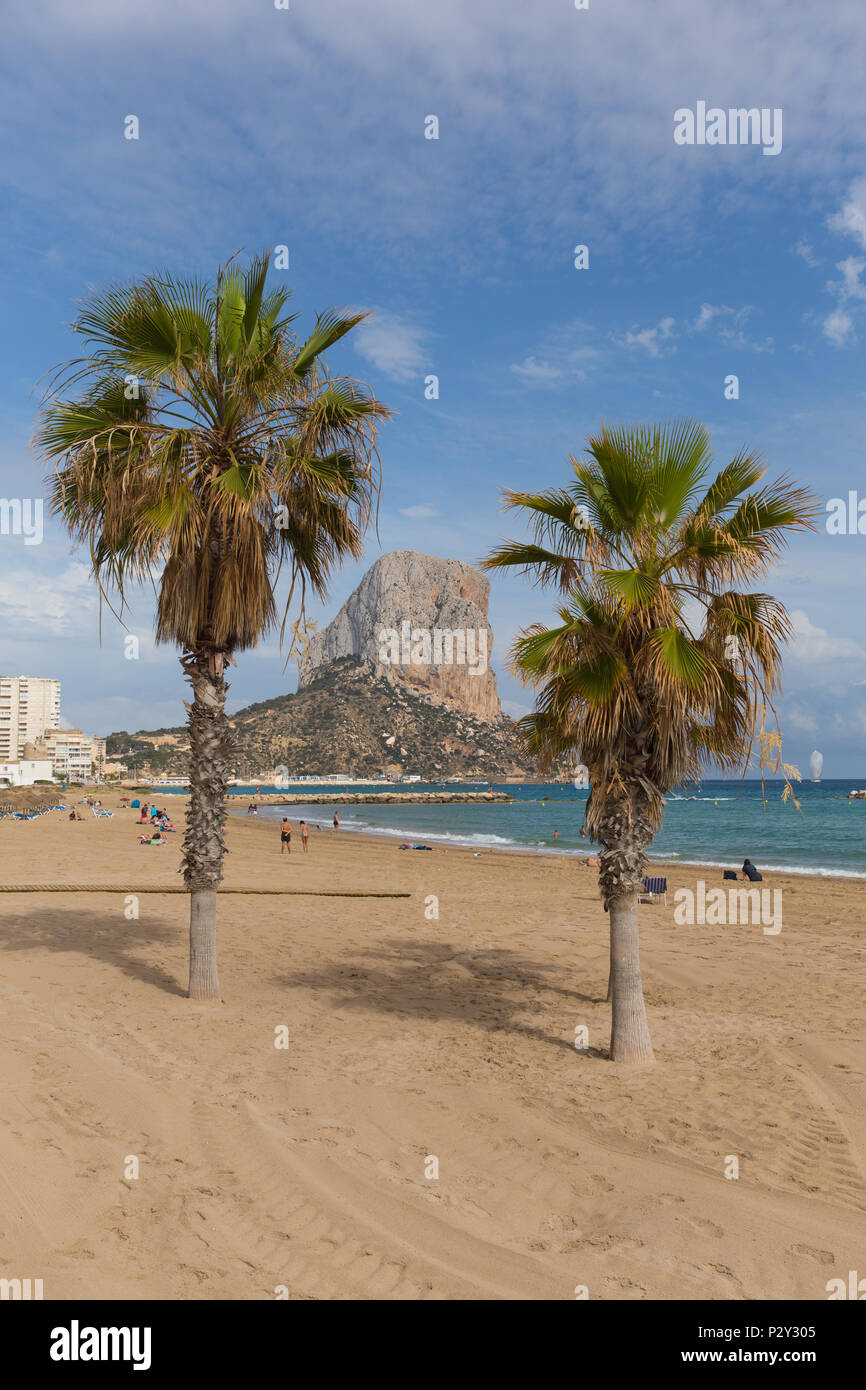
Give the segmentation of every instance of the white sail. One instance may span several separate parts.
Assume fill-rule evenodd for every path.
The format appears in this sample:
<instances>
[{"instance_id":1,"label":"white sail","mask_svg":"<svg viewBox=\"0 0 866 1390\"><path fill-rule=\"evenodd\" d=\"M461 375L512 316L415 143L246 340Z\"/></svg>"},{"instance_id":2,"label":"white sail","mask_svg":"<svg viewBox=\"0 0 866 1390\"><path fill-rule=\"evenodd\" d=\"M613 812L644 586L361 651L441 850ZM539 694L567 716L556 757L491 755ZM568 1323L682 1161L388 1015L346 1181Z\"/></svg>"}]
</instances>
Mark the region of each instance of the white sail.
<instances>
[{"instance_id":1,"label":"white sail","mask_svg":"<svg viewBox=\"0 0 866 1390\"><path fill-rule=\"evenodd\" d=\"M814 782L820 782L822 778L823 762L823 754L815 749L810 756L809 765L809 771L810 779Z\"/></svg>"}]
</instances>

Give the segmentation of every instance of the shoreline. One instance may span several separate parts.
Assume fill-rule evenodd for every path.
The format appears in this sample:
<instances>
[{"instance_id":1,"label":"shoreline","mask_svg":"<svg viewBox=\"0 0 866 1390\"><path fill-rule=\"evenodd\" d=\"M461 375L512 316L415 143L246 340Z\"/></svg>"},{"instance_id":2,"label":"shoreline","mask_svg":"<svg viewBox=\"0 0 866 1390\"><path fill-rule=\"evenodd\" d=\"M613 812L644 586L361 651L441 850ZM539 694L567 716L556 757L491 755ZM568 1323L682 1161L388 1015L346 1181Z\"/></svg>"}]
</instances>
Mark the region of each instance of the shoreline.
<instances>
[{"instance_id":1,"label":"shoreline","mask_svg":"<svg viewBox=\"0 0 866 1390\"><path fill-rule=\"evenodd\" d=\"M426 831L390 830L386 828L347 826L341 824L339 834L386 842L394 840L413 838L421 842L428 839L444 852L458 851L472 855L502 855L510 860L521 855L532 861L542 858L557 861L575 861L580 864L585 859L596 856L578 849L535 848L519 844L509 846L451 838L444 840L435 832ZM764 886L769 886L769 877L789 877L800 880L865 882L866 874L830 868L801 868L793 866L762 866L761 871L764 876ZM685 859L656 858L649 854L649 867L667 870L669 878L679 869L740 869L740 863ZM248 817L230 805L229 812L249 823L259 823L257 817ZM260 823L279 825L275 818L267 817ZM324 833L333 833L329 822L324 828ZM287 804L282 802L267 803L263 801L257 804Z\"/></svg>"}]
</instances>

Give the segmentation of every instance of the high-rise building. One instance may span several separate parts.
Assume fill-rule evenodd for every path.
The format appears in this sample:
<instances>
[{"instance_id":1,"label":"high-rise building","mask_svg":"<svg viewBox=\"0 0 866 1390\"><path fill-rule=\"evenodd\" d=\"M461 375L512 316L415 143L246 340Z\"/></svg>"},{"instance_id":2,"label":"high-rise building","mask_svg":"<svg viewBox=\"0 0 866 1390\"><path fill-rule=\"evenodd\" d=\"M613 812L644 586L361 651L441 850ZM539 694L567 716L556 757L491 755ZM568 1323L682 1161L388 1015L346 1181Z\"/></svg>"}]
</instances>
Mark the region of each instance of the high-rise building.
<instances>
[{"instance_id":1,"label":"high-rise building","mask_svg":"<svg viewBox=\"0 0 866 1390\"><path fill-rule=\"evenodd\" d=\"M48 729L59 723L61 686L58 679L0 675L0 761L7 762L20 758L26 742L37 742L43 739Z\"/></svg>"}]
</instances>

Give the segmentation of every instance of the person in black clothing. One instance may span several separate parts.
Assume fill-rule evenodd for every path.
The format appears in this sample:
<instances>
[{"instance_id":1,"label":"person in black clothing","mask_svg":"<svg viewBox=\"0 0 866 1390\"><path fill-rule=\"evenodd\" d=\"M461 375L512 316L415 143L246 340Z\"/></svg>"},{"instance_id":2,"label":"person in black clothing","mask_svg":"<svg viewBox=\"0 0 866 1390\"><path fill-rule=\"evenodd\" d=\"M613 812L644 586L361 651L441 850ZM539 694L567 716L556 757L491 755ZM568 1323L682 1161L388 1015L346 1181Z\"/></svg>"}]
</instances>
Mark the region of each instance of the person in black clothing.
<instances>
[{"instance_id":1,"label":"person in black clothing","mask_svg":"<svg viewBox=\"0 0 866 1390\"><path fill-rule=\"evenodd\" d=\"M745 878L752 882L762 882L762 876L749 859L745 859L742 869L742 872Z\"/></svg>"}]
</instances>

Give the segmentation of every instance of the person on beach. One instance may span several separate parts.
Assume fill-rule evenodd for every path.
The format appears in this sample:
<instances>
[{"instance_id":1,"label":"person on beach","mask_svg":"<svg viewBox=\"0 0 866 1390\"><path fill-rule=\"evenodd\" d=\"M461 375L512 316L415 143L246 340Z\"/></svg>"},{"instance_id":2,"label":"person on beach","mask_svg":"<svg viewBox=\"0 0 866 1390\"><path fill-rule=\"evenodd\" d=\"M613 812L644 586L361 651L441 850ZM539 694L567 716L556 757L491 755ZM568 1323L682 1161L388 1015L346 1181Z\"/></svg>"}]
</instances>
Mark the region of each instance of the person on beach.
<instances>
[{"instance_id":1,"label":"person on beach","mask_svg":"<svg viewBox=\"0 0 866 1390\"><path fill-rule=\"evenodd\" d=\"M339 828L339 816L336 810L333 817L333 827L336 832Z\"/></svg>"},{"instance_id":2,"label":"person on beach","mask_svg":"<svg viewBox=\"0 0 866 1390\"><path fill-rule=\"evenodd\" d=\"M761 875L749 859L745 859L742 869L743 876L751 882L759 882L763 881Z\"/></svg>"},{"instance_id":3,"label":"person on beach","mask_svg":"<svg viewBox=\"0 0 866 1390\"><path fill-rule=\"evenodd\" d=\"M302 849L304 853L308 853L308 844L309 832L308 827L305 821L301 820L300 823L300 830L302 841Z\"/></svg>"},{"instance_id":4,"label":"person on beach","mask_svg":"<svg viewBox=\"0 0 866 1390\"><path fill-rule=\"evenodd\" d=\"M281 826L281 855L286 852L291 854L291 824L287 817L282 819Z\"/></svg>"}]
</instances>

